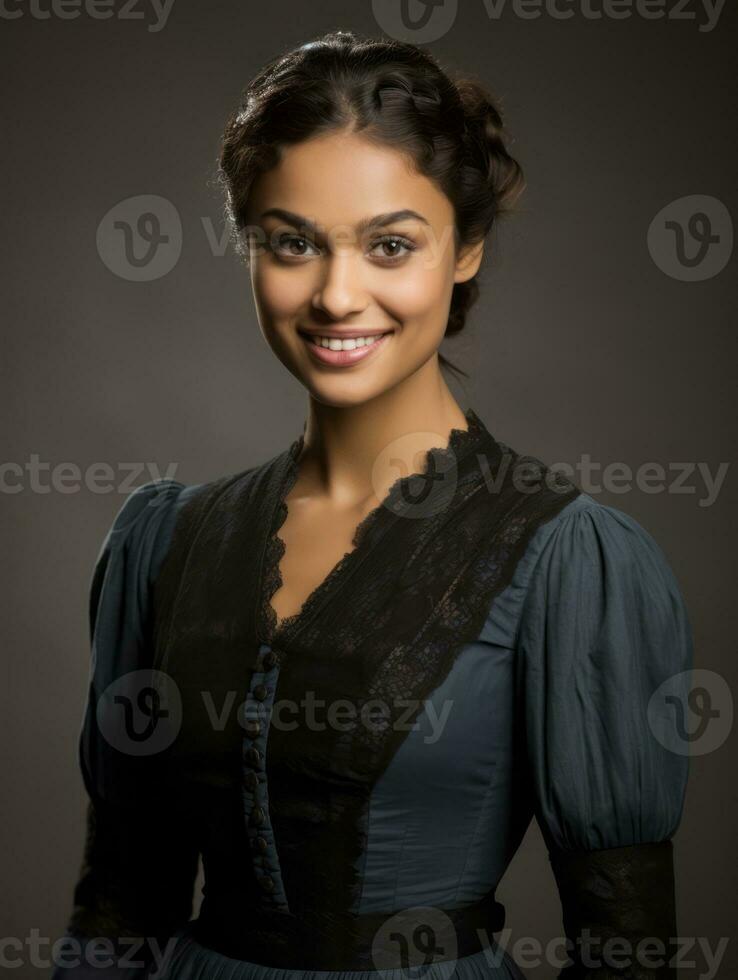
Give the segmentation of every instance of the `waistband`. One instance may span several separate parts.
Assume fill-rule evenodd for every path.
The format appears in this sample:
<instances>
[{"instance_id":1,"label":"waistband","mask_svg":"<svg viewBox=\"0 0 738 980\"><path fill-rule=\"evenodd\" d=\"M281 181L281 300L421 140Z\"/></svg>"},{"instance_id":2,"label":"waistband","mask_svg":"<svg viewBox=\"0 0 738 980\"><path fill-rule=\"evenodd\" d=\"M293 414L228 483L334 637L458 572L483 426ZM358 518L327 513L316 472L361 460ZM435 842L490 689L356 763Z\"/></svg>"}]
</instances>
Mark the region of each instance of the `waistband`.
<instances>
[{"instance_id":1,"label":"waistband","mask_svg":"<svg viewBox=\"0 0 738 980\"><path fill-rule=\"evenodd\" d=\"M202 907L200 917L188 923L187 931L200 944L228 957L283 969L342 971L369 971L423 967L453 961L495 946L493 935L504 927L505 909L490 892L477 902L450 909L431 906L417 906L393 912L354 915L331 912L312 912L299 916L279 911L256 908L236 917Z\"/></svg>"}]
</instances>

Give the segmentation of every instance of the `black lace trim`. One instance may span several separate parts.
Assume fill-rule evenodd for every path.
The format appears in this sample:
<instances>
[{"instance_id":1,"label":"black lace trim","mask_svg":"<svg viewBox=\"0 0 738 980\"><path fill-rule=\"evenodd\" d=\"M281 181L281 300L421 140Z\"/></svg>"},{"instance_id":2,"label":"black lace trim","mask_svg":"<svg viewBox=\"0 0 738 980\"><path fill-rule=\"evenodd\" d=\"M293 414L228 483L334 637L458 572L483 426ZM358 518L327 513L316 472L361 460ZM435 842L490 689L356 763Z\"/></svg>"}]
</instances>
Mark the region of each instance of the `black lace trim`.
<instances>
[{"instance_id":1,"label":"black lace trim","mask_svg":"<svg viewBox=\"0 0 738 980\"><path fill-rule=\"evenodd\" d=\"M665 980L676 975L670 961L677 952L671 941L677 936L672 842L667 841L640 844L585 852L553 852L549 855L560 893L566 936L575 945L570 955L573 962L559 975L564 980ZM647 957L639 949L639 943L647 939L656 940L661 946L661 953L652 945Z\"/></svg>"},{"instance_id":2,"label":"black lace trim","mask_svg":"<svg viewBox=\"0 0 738 980\"><path fill-rule=\"evenodd\" d=\"M409 494L409 489L414 481L430 473L444 471L456 463L459 458L477 445L484 431L481 421L471 408L464 412L468 428L451 428L446 446L430 447L424 454L422 467L418 472L399 477L392 484L379 504L366 514L356 527L351 544L353 548L342 556L319 585L310 594L297 612L279 621L270 601L283 584L279 565L287 547L279 533L288 515L287 497L294 486L299 474L298 462L304 446L304 432L292 443L287 452L287 466L279 497L271 532L267 540L262 572L263 590L260 612L263 640L271 644L288 645L291 637L301 625L312 617L351 563L359 558L365 542L377 528L384 511L395 513Z\"/></svg>"},{"instance_id":3,"label":"black lace trim","mask_svg":"<svg viewBox=\"0 0 738 980\"><path fill-rule=\"evenodd\" d=\"M108 937L114 939L126 937L169 936L188 921L192 911L193 884L197 869L198 849L191 804L184 812L175 792L152 792L148 799L126 807L118 803L111 805L99 798L90 799L87 805L85 846L79 874L74 890L74 908L66 931L85 937Z\"/></svg>"}]
</instances>

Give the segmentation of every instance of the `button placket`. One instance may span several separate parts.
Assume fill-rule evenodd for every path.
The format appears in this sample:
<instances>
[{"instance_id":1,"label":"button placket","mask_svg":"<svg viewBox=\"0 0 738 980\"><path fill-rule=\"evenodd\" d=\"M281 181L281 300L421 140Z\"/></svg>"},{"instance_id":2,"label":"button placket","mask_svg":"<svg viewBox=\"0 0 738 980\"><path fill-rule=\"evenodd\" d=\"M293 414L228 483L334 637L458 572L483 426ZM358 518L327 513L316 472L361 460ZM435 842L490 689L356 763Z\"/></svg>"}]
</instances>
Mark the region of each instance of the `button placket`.
<instances>
[{"instance_id":1,"label":"button placket","mask_svg":"<svg viewBox=\"0 0 738 980\"><path fill-rule=\"evenodd\" d=\"M243 769L242 792L246 825L256 879L266 902L282 911L289 911L270 818L265 766L268 730L279 668L279 655L267 644L260 644L259 654L244 703Z\"/></svg>"}]
</instances>

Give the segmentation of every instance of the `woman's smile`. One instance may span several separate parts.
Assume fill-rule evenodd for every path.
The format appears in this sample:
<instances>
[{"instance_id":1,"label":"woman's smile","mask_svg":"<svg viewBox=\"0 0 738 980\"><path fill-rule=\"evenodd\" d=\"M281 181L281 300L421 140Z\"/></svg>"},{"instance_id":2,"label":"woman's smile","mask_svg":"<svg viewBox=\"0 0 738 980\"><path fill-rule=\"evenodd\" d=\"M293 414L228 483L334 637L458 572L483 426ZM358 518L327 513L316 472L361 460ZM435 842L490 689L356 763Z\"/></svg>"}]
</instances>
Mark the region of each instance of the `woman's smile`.
<instances>
[{"instance_id":1,"label":"woman's smile","mask_svg":"<svg viewBox=\"0 0 738 980\"><path fill-rule=\"evenodd\" d=\"M335 367L346 367L351 366L378 352L386 346L387 338L395 331L391 330L383 333L371 332L367 330L365 334L347 330L345 334L336 335L334 331L323 334L298 331L313 357L323 364Z\"/></svg>"}]
</instances>

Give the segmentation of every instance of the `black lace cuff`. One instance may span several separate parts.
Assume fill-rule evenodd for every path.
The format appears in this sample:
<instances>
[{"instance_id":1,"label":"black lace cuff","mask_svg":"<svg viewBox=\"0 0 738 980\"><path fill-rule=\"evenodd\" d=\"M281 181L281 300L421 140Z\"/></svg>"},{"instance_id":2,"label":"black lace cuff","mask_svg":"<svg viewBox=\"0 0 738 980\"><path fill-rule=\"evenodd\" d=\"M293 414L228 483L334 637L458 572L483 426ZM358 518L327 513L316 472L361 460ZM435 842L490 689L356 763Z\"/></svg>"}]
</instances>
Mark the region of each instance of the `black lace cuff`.
<instances>
[{"instance_id":1,"label":"black lace cuff","mask_svg":"<svg viewBox=\"0 0 738 980\"><path fill-rule=\"evenodd\" d=\"M669 964L674 952L673 939L676 935L675 896L672 841L665 841L583 852L552 851L549 855L562 901L564 930L574 947L568 950L572 962L560 974L560 980L675 980L675 968Z\"/></svg>"},{"instance_id":2,"label":"black lace cuff","mask_svg":"<svg viewBox=\"0 0 738 980\"><path fill-rule=\"evenodd\" d=\"M66 930L74 936L103 937L116 941L136 937L168 937L190 918L199 851L187 810L165 807L165 803L130 806L111 806L100 799L88 800L86 836L82 865L74 890L74 908Z\"/></svg>"}]
</instances>

